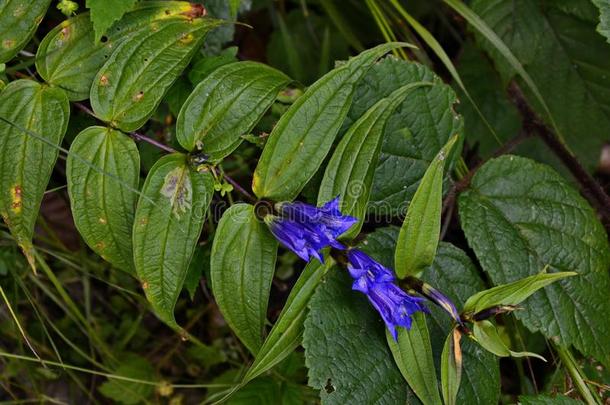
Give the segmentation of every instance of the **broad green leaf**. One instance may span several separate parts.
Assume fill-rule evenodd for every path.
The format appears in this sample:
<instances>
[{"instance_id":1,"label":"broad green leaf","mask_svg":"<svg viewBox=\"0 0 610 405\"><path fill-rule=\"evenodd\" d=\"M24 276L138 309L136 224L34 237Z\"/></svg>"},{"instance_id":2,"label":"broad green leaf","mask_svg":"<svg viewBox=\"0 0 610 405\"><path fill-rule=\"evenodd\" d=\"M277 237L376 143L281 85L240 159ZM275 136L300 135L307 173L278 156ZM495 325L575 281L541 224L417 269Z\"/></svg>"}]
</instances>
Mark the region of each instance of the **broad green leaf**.
<instances>
[{"instance_id":1,"label":"broad green leaf","mask_svg":"<svg viewBox=\"0 0 610 405\"><path fill-rule=\"evenodd\" d=\"M430 339L424 312L418 312L412 315L412 325L410 330L402 328L398 328L398 338L397 342L386 329L386 338L395 361L404 378L418 397L425 405L434 404L442 404L438 389Z\"/></svg>"},{"instance_id":2,"label":"broad green leaf","mask_svg":"<svg viewBox=\"0 0 610 405\"><path fill-rule=\"evenodd\" d=\"M428 68L420 64L402 61L392 57L388 57L373 66L358 84L354 97L354 101L343 126L343 131L347 130L364 112L381 99L392 93L396 88L415 82L430 82L434 84L416 89L409 96L395 111L387 122L380 158L375 170L369 205L369 212L376 212L385 215L405 215L407 207L426 169L451 136L462 133L463 119L455 113L453 107L457 100L454 91Z\"/></svg>"},{"instance_id":3,"label":"broad green leaf","mask_svg":"<svg viewBox=\"0 0 610 405\"><path fill-rule=\"evenodd\" d=\"M581 405L582 402L572 398L560 394L553 396L545 395L542 394L534 396L525 396L523 395L519 396L519 403L522 405Z\"/></svg>"},{"instance_id":4,"label":"broad green leaf","mask_svg":"<svg viewBox=\"0 0 610 405\"><path fill-rule=\"evenodd\" d=\"M135 405L146 401L153 393L154 389L154 385L133 382L116 379L111 379L101 384L98 389L103 396L116 402L127 405ZM155 371L152 365L146 359L134 354L128 353L113 374L127 378L148 381L154 380L155 375Z\"/></svg>"},{"instance_id":5,"label":"broad green leaf","mask_svg":"<svg viewBox=\"0 0 610 405\"><path fill-rule=\"evenodd\" d=\"M468 297L485 288L477 269L465 252L447 243L440 242L434 264L422 272L422 279L436 288L449 298L459 310ZM462 377L456 401L457 404L473 404L477 403L486 404L498 403L500 396L500 373L498 359L470 339L462 339L461 343L463 359ZM433 343L434 357L437 362L442 362L443 343L452 327L452 320L445 311L433 305L429 305L430 313L427 318L430 335Z\"/></svg>"},{"instance_id":6,"label":"broad green leaf","mask_svg":"<svg viewBox=\"0 0 610 405\"><path fill-rule=\"evenodd\" d=\"M387 97L379 101L364 113L350 128L341 140L327 165L318 194L318 204L321 205L340 195L341 211L344 215L352 215L360 220L342 236L350 239L358 234L362 226L367 209L375 167L378 159L382 141L382 137L388 118L399 104L416 88L430 84L422 83L411 83L398 89Z\"/></svg>"},{"instance_id":7,"label":"broad green leaf","mask_svg":"<svg viewBox=\"0 0 610 405\"><path fill-rule=\"evenodd\" d=\"M606 37L606 41L610 42L610 0L592 0L593 3L598 7L599 11L599 23L597 26L597 31L601 34Z\"/></svg>"},{"instance_id":8,"label":"broad green leaf","mask_svg":"<svg viewBox=\"0 0 610 405\"><path fill-rule=\"evenodd\" d=\"M510 356L515 357L535 357L545 361L544 357L538 355L530 352L515 352L509 349L503 341L498 332L494 324L487 320L484 320L479 322L475 322L473 326L473 332L475 340L484 348L490 352L500 357L506 357Z\"/></svg>"},{"instance_id":9,"label":"broad green leaf","mask_svg":"<svg viewBox=\"0 0 610 405\"><path fill-rule=\"evenodd\" d=\"M293 352L301 343L307 306L318 285L323 277L333 265L333 261L327 258L327 263L323 265L313 260L305 267L291 291L286 303L277 320L256 356L255 360L243 379L244 384L248 382L269 370Z\"/></svg>"},{"instance_id":10,"label":"broad green leaf","mask_svg":"<svg viewBox=\"0 0 610 405\"><path fill-rule=\"evenodd\" d=\"M409 275L414 275L433 263L440 236L440 227L442 203L442 195L444 172L444 167L454 145L459 138L455 134L446 144L437 155L426 171L411 201L399 235L395 257L395 270L398 277L403 278Z\"/></svg>"},{"instance_id":11,"label":"broad green leaf","mask_svg":"<svg viewBox=\"0 0 610 405\"><path fill-rule=\"evenodd\" d=\"M249 133L254 126L275 100L280 90L289 83L290 79L281 72L260 63L245 61L222 66L215 70L198 85L188 98L178 116L176 127L176 138L187 151L194 151L200 143L202 150L214 161L221 160L239 146L242 140L241 136Z\"/></svg>"},{"instance_id":12,"label":"broad green leaf","mask_svg":"<svg viewBox=\"0 0 610 405\"><path fill-rule=\"evenodd\" d=\"M191 67L189 68L188 77L192 84L197 85L215 70L220 67L238 61L236 54L238 50L238 47L234 46L223 50L219 55L214 56L204 57L193 63Z\"/></svg>"},{"instance_id":13,"label":"broad green leaf","mask_svg":"<svg viewBox=\"0 0 610 405\"><path fill-rule=\"evenodd\" d=\"M310 386L319 390L323 404L344 404L348 403L369 404L404 404L414 398L394 362L386 341L384 323L363 294L351 289L353 281L345 269L337 269L329 273L310 301L303 339Z\"/></svg>"},{"instance_id":14,"label":"broad green leaf","mask_svg":"<svg viewBox=\"0 0 610 405\"><path fill-rule=\"evenodd\" d=\"M185 19L181 17L171 17L150 24L153 29L143 29L136 32L120 44L96 75L90 93L91 105L97 117L124 131L133 131L142 126L154 112L166 92L187 65L194 53L200 46L207 32L220 25L222 21L202 18Z\"/></svg>"},{"instance_id":15,"label":"broad green leaf","mask_svg":"<svg viewBox=\"0 0 610 405\"><path fill-rule=\"evenodd\" d=\"M0 63L8 62L21 50L25 47L32 37L43 18L52 0L3 0L0 4Z\"/></svg>"},{"instance_id":16,"label":"broad green leaf","mask_svg":"<svg viewBox=\"0 0 610 405\"><path fill-rule=\"evenodd\" d=\"M90 17L95 33L95 43L99 42L114 22L120 20L125 13L133 8L137 0L86 0L86 7L90 9Z\"/></svg>"},{"instance_id":17,"label":"broad green leaf","mask_svg":"<svg viewBox=\"0 0 610 405\"><path fill-rule=\"evenodd\" d=\"M610 288L610 279L607 271L610 266L610 251L605 231L592 208L564 179L549 167L524 158L506 156L488 161L474 176L469 190L461 194L459 200L459 211L461 223L468 241L491 280L496 285L510 283L535 274L548 265L551 273L561 271L575 271L579 275L558 281L530 297L524 309L515 313L528 329L542 332L547 338L556 338L563 345L573 345L583 353L594 356L606 364L610 363L610 346L602 343L610 333L610 325L607 321L610 305L606 295Z\"/></svg>"},{"instance_id":18,"label":"broad green leaf","mask_svg":"<svg viewBox=\"0 0 610 405\"><path fill-rule=\"evenodd\" d=\"M460 385L462 372L462 355L460 342L462 333L455 329L447 336L443 349L441 357L441 391L445 405L457 405L456 400Z\"/></svg>"},{"instance_id":19,"label":"broad green leaf","mask_svg":"<svg viewBox=\"0 0 610 405\"><path fill-rule=\"evenodd\" d=\"M146 178L136 209L133 233L133 244L135 268L146 296L159 318L171 326L176 326L173 310L183 285L191 258L202 229L206 214L213 192L213 178L209 172L198 173L189 166L187 156L177 153L162 157L153 167Z\"/></svg>"},{"instance_id":20,"label":"broad green leaf","mask_svg":"<svg viewBox=\"0 0 610 405\"><path fill-rule=\"evenodd\" d=\"M68 156L66 174L73 217L77 228L85 241L93 251L118 268L131 273L134 272L132 243L131 237L140 176L140 160L138 150L133 140L120 132L106 127L89 127L81 132L72 142Z\"/></svg>"},{"instance_id":21,"label":"broad green leaf","mask_svg":"<svg viewBox=\"0 0 610 405\"><path fill-rule=\"evenodd\" d=\"M607 141L607 135L610 131L610 92L606 91L610 84L610 59L605 57L610 51L610 46L595 30L595 25L581 17L593 5L587 0L572 0L569 8L539 0L517 0L510 2L499 0L477 0L472 3L472 8L497 35L520 62L538 90L564 140L585 166L592 170L598 165L600 147ZM507 66L506 61L496 45L479 36L478 41L491 56L507 83L515 74L514 68ZM532 104L543 116L548 118L545 110L534 93ZM533 93L529 85L523 88L529 94ZM548 61L553 61L551 69Z\"/></svg>"},{"instance_id":22,"label":"broad green leaf","mask_svg":"<svg viewBox=\"0 0 610 405\"><path fill-rule=\"evenodd\" d=\"M59 149L68 124L70 108L68 100L63 91L28 80L18 80L8 84L0 94L0 176L0 213L16 241L23 251L32 268L35 269L32 240L36 220L42 199L58 155Z\"/></svg>"},{"instance_id":23,"label":"broad green leaf","mask_svg":"<svg viewBox=\"0 0 610 405\"><path fill-rule=\"evenodd\" d=\"M77 101L89 98L91 85L96 74L102 66L118 46L135 32L165 19L181 17L186 20L193 7L188 2L174 1L146 1L139 4L134 11L127 13L120 21L116 22L106 34L106 41L95 43L93 27L87 12L64 21L49 32L41 42L36 55L36 69L43 79L48 83L61 88L65 90L70 100Z\"/></svg>"},{"instance_id":24,"label":"broad green leaf","mask_svg":"<svg viewBox=\"0 0 610 405\"><path fill-rule=\"evenodd\" d=\"M577 275L579 273L573 272L563 272L548 274L543 272L538 274L521 279L512 283L497 286L487 290L479 292L468 299L464 306L464 311L475 313L494 306L503 305L517 305L526 299L538 290L554 282L563 278Z\"/></svg>"},{"instance_id":25,"label":"broad green leaf","mask_svg":"<svg viewBox=\"0 0 610 405\"><path fill-rule=\"evenodd\" d=\"M211 257L211 281L215 299L223 316L229 325L240 339L252 353L256 354L262 345L262 335L266 320L268 299L273 278L278 244L262 220L256 217L254 206L247 204L235 204L225 212L220 220L215 234Z\"/></svg>"},{"instance_id":26,"label":"broad green leaf","mask_svg":"<svg viewBox=\"0 0 610 405\"><path fill-rule=\"evenodd\" d=\"M253 189L257 197L274 199L278 201L294 199L318 169L329 151L352 102L356 83L379 57L391 50L404 45L399 43L381 45L364 52L328 73L311 86L282 116L269 137L254 174Z\"/></svg>"}]
</instances>

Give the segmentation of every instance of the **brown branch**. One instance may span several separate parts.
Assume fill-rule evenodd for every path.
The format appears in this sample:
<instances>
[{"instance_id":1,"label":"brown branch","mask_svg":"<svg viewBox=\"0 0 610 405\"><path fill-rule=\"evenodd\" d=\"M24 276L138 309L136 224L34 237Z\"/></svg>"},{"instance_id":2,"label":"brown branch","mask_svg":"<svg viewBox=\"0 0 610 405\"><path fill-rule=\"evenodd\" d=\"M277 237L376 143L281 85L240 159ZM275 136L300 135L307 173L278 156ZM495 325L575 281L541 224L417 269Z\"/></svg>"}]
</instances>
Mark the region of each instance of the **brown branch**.
<instances>
[{"instance_id":1,"label":"brown branch","mask_svg":"<svg viewBox=\"0 0 610 405\"><path fill-rule=\"evenodd\" d=\"M610 229L610 198L601 186L587 171L580 163L575 156L566 146L549 126L541 120L527 102L521 90L514 81L509 87L509 95L513 102L520 112L523 118L523 128L525 132L532 134L536 134L559 159L570 172L580 185L581 193L596 209L602 218L606 229Z\"/></svg>"}]
</instances>

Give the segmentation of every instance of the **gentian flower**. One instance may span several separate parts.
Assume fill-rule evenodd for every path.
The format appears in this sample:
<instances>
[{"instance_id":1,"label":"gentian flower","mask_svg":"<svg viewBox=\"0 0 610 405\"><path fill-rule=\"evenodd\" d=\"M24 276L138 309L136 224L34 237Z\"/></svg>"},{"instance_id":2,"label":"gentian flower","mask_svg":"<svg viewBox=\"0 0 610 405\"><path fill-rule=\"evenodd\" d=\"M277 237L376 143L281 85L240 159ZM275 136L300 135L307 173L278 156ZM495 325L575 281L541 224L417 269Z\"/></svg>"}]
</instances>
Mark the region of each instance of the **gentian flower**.
<instances>
[{"instance_id":1,"label":"gentian flower","mask_svg":"<svg viewBox=\"0 0 610 405\"><path fill-rule=\"evenodd\" d=\"M396 327L403 327L409 330L412 322L411 315L417 311L428 312L427 308L422 303L423 299L408 294L396 285L396 279L392 271L380 264L364 253L358 250L352 249L347 252L348 264L348 270L354 281L352 288L365 294L373 306L381 316L393 338L397 341L397 334Z\"/></svg>"},{"instance_id":2,"label":"gentian flower","mask_svg":"<svg viewBox=\"0 0 610 405\"><path fill-rule=\"evenodd\" d=\"M312 256L323 262L322 249L329 246L340 249L346 248L336 239L358 221L355 217L343 215L339 209L339 196L333 200L320 207L315 206L300 202L276 204L276 208L280 215L266 215L265 221L273 234L284 246L292 251L305 261L310 261Z\"/></svg>"},{"instance_id":3,"label":"gentian flower","mask_svg":"<svg viewBox=\"0 0 610 405\"><path fill-rule=\"evenodd\" d=\"M404 280L409 287L437 305L449 314L455 321L461 325L463 325L459 314L453 302L447 297L430 285L417 278L409 276Z\"/></svg>"}]
</instances>

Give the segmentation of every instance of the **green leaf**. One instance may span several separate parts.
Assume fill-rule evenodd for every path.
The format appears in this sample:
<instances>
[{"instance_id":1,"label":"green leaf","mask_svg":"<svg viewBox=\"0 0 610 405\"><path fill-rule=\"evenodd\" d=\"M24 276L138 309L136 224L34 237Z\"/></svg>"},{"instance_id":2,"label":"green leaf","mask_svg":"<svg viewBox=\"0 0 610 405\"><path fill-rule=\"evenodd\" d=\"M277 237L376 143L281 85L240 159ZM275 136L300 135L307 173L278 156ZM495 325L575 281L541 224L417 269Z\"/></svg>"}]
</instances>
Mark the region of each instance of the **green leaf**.
<instances>
[{"instance_id":1,"label":"green leaf","mask_svg":"<svg viewBox=\"0 0 610 405\"><path fill-rule=\"evenodd\" d=\"M289 78L275 69L259 63L246 61L227 64L216 69L199 84L187 99L178 116L176 127L176 136L179 143L188 151L196 150L199 144L212 161L220 160L236 149L243 140L241 136L249 133L254 126L275 100L280 90L290 82Z\"/></svg>"},{"instance_id":2,"label":"green leaf","mask_svg":"<svg viewBox=\"0 0 610 405\"><path fill-rule=\"evenodd\" d=\"M530 298L524 310L515 313L531 331L541 331L547 338L556 338L563 345L575 345L581 352L594 356L606 364L610 361L610 346L603 344L604 337L610 335L610 325L606 322L610 307L606 294L610 289L610 280L607 271L610 266L610 251L605 232L594 211L578 193L559 175L549 167L524 158L506 156L488 161L474 176L469 190L460 195L459 202L460 220L469 243L494 284L505 284L536 274L548 264L551 272L564 271L576 271L578 276L564 279L547 287Z\"/></svg>"},{"instance_id":3,"label":"green leaf","mask_svg":"<svg viewBox=\"0 0 610 405\"><path fill-rule=\"evenodd\" d=\"M147 298L159 318L171 326L176 326L173 310L183 285L191 258L202 229L206 214L213 192L213 178L209 172L198 173L189 167L186 156L178 153L162 157L153 167L149 173L143 186L136 210L133 232L133 244L135 268Z\"/></svg>"},{"instance_id":4,"label":"green leaf","mask_svg":"<svg viewBox=\"0 0 610 405\"><path fill-rule=\"evenodd\" d=\"M324 76L311 86L302 96L298 98L282 116L269 137L254 174L253 189L257 196L281 201L294 199L319 168L330 149L351 104L356 83L376 60L387 52L405 44L392 43L382 45L364 52Z\"/></svg>"},{"instance_id":5,"label":"green leaf","mask_svg":"<svg viewBox=\"0 0 610 405\"><path fill-rule=\"evenodd\" d=\"M132 243L131 238L139 182L140 162L138 150L133 140L120 132L109 128L97 126L84 129L72 142L67 161L66 175L73 217L77 228L85 241L92 250L118 268L131 273L134 272Z\"/></svg>"},{"instance_id":6,"label":"green leaf","mask_svg":"<svg viewBox=\"0 0 610 405\"><path fill-rule=\"evenodd\" d=\"M541 1L519 0L508 2L501 0L477 0L472 3L472 10L481 17L506 45L523 66L540 93L563 139L587 167L592 170L598 165L600 147L607 141L607 135L610 131L610 93L606 90L610 85L610 60L604 56L610 52L610 45L596 32L593 24L583 19L581 14L593 5L587 0L573 0L569 9ZM480 45L489 53L507 83L515 74L514 67L507 67L504 57L495 45L479 36ZM533 105L543 117L547 116L545 109L535 95L531 99ZM528 95L534 92L527 85ZM552 70L548 62L553 60Z\"/></svg>"},{"instance_id":7,"label":"green leaf","mask_svg":"<svg viewBox=\"0 0 610 405\"><path fill-rule=\"evenodd\" d=\"M563 272L548 274L543 272L538 274L521 279L512 283L497 286L487 290L479 292L468 299L464 306L464 312L478 312L491 307L502 305L517 305L526 299L538 290L554 282L563 278L577 275L579 273L573 272Z\"/></svg>"},{"instance_id":8,"label":"green leaf","mask_svg":"<svg viewBox=\"0 0 610 405\"><path fill-rule=\"evenodd\" d=\"M70 108L68 100L63 91L28 80L18 80L8 84L0 95L0 150L0 192L0 213L16 241L23 251L32 268L35 269L32 240L35 224L42 199L58 155L59 149L68 124Z\"/></svg>"},{"instance_id":9,"label":"green leaf","mask_svg":"<svg viewBox=\"0 0 610 405\"><path fill-rule=\"evenodd\" d=\"M133 8L137 0L86 0L86 7L90 9L90 17L95 33L95 43L99 42L102 37L108 30L114 22L120 20L125 13Z\"/></svg>"},{"instance_id":10,"label":"green leaf","mask_svg":"<svg viewBox=\"0 0 610 405\"><path fill-rule=\"evenodd\" d=\"M239 338L253 354L257 353L263 343L262 336L266 320L268 299L273 278L278 244L263 222L256 217L254 206L247 204L235 204L225 211L218 224L212 249L211 260L211 281L215 299L224 318Z\"/></svg>"},{"instance_id":11,"label":"green leaf","mask_svg":"<svg viewBox=\"0 0 610 405\"><path fill-rule=\"evenodd\" d=\"M180 17L187 21L187 16L181 13L187 13L193 8L189 3L176 1L146 1L138 4L135 10L126 14L122 19L114 24L106 34L107 41L95 43L93 27L87 13L82 14L64 21L51 30L41 42L36 55L36 69L43 79L48 83L59 87L65 90L70 100L77 101L89 98L91 85L98 71L118 46L135 32L146 26L157 23L161 20Z\"/></svg>"},{"instance_id":12,"label":"green leaf","mask_svg":"<svg viewBox=\"0 0 610 405\"><path fill-rule=\"evenodd\" d=\"M479 275L477 269L465 252L447 243L440 242L434 264L422 272L422 279L439 290L445 295L459 308L472 295L478 291L484 289L484 284ZM500 372L497 358L469 339L463 339L461 343L463 357L462 382L459 388L456 403L461 404L479 403L484 404L498 403L500 395ZM429 306L431 312L428 317L428 324L436 362L442 362L442 356L443 342L452 326L453 321L444 310L435 306ZM442 379L442 363L441 365L441 381Z\"/></svg>"},{"instance_id":13,"label":"green leaf","mask_svg":"<svg viewBox=\"0 0 610 405\"><path fill-rule=\"evenodd\" d=\"M21 50L26 46L34 34L38 26L42 20L52 0L32 0L28 1L18 0L3 0L0 6L0 63L8 62Z\"/></svg>"},{"instance_id":14,"label":"green leaf","mask_svg":"<svg viewBox=\"0 0 610 405\"><path fill-rule=\"evenodd\" d=\"M398 328L398 341L395 341L391 334L386 329L386 338L395 361L403 376L411 388L422 402L426 405L431 404L442 404L438 389L430 339L424 312L418 312L412 315L412 325L410 330L402 328Z\"/></svg>"},{"instance_id":15,"label":"green leaf","mask_svg":"<svg viewBox=\"0 0 610 405\"><path fill-rule=\"evenodd\" d=\"M393 360L385 338L385 326L378 314L371 306L364 295L351 289L353 281L345 270L336 269L328 274L324 283L320 284L309 305L310 310L306 320L303 341L305 349L306 363L309 369L309 385L319 390L323 404L343 404L348 403L371 404L404 404L414 396L409 390Z\"/></svg>"},{"instance_id":16,"label":"green leaf","mask_svg":"<svg viewBox=\"0 0 610 405\"><path fill-rule=\"evenodd\" d=\"M157 29L143 29L136 32L120 44L96 75L91 88L91 105L97 117L124 131L132 131L141 127L154 112L166 92L187 65L194 53L200 46L207 32L220 25L222 21L205 18L185 19L181 16L160 20L152 25Z\"/></svg>"},{"instance_id":17,"label":"green leaf","mask_svg":"<svg viewBox=\"0 0 610 405\"><path fill-rule=\"evenodd\" d=\"M462 355L460 342L461 334L456 328L447 337L443 349L441 357L441 390L445 405L455 405L458 403L456 400L460 385L462 372Z\"/></svg>"},{"instance_id":18,"label":"green leaf","mask_svg":"<svg viewBox=\"0 0 610 405\"><path fill-rule=\"evenodd\" d=\"M332 260L328 260L324 265L316 261L309 262L297 280L291 291L286 303L277 320L256 356L255 360L243 379L243 383L247 383L273 367L292 353L301 343L307 306L318 285L323 277L333 265Z\"/></svg>"},{"instance_id":19,"label":"green leaf","mask_svg":"<svg viewBox=\"0 0 610 405\"><path fill-rule=\"evenodd\" d=\"M475 322L473 328L474 339L484 348L490 352L500 357L506 357L510 356L515 357L527 357L525 356L535 357L545 361L544 357L530 352L515 352L509 349L503 341L498 332L494 324L487 320L482 320L484 321Z\"/></svg>"},{"instance_id":20,"label":"green leaf","mask_svg":"<svg viewBox=\"0 0 610 405\"><path fill-rule=\"evenodd\" d=\"M599 11L599 23L597 26L597 31L601 34L606 37L606 41L610 42L610 0L592 0L593 3L598 7Z\"/></svg>"},{"instance_id":21,"label":"green leaf","mask_svg":"<svg viewBox=\"0 0 610 405\"><path fill-rule=\"evenodd\" d=\"M153 394L154 385L140 383L115 379L111 379L100 385L98 389L103 396L119 403L127 405L135 405L143 402ZM155 376L154 368L146 359L134 354L127 354L126 357L116 370L114 374L122 377L147 381L153 380Z\"/></svg>"},{"instance_id":22,"label":"green leaf","mask_svg":"<svg viewBox=\"0 0 610 405\"><path fill-rule=\"evenodd\" d=\"M583 403L572 398L559 394L554 396L545 395L541 395L531 396L525 396L523 395L519 396L519 403L522 405L579 405Z\"/></svg>"},{"instance_id":23,"label":"green leaf","mask_svg":"<svg viewBox=\"0 0 610 405\"><path fill-rule=\"evenodd\" d=\"M427 169L409 205L408 211L400 231L395 257L395 270L398 277L403 278L409 275L414 275L433 263L440 236L440 227L442 203L442 195L444 172L444 167L454 145L459 138L456 134L447 142Z\"/></svg>"},{"instance_id":24,"label":"green leaf","mask_svg":"<svg viewBox=\"0 0 610 405\"><path fill-rule=\"evenodd\" d=\"M318 205L325 203L340 195L341 211L344 215L352 215L360 220L342 236L350 239L358 234L362 226L367 209L375 167L377 162L381 146L383 133L388 118L399 104L415 89L428 84L424 83L411 83L398 89L386 98L382 99L365 112L350 128L340 142L327 165L318 194Z\"/></svg>"},{"instance_id":25,"label":"green leaf","mask_svg":"<svg viewBox=\"0 0 610 405\"><path fill-rule=\"evenodd\" d=\"M381 153L375 172L369 206L369 212L380 212L390 215L404 215L408 204L428 166L451 136L462 133L463 119L454 113L453 106L457 101L454 91L428 68L420 64L402 61L392 57L388 57L373 66L358 84L354 97L354 101L343 126L343 132L375 103L392 93L396 88L411 83L425 81L434 85L416 89L396 110L387 122Z\"/></svg>"},{"instance_id":26,"label":"green leaf","mask_svg":"<svg viewBox=\"0 0 610 405\"><path fill-rule=\"evenodd\" d=\"M189 69L188 78L195 86L205 79L208 75L221 66L238 61L236 54L239 48L234 46L235 47L230 47L224 50L218 55L205 57L193 63L193 66Z\"/></svg>"}]
</instances>

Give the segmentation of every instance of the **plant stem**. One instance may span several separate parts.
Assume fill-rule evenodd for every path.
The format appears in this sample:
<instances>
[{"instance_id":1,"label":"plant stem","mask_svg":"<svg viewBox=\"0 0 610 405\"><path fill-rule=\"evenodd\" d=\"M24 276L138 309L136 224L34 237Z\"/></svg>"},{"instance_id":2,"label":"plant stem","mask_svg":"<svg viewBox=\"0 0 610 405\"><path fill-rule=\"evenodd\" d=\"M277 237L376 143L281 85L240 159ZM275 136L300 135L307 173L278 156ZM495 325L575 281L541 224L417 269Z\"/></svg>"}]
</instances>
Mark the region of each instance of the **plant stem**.
<instances>
[{"instance_id":1,"label":"plant stem","mask_svg":"<svg viewBox=\"0 0 610 405\"><path fill-rule=\"evenodd\" d=\"M567 370L574 384L583 398L584 401L589 405L603 405L597 393L591 391L587 385L573 356L570 350L559 345L551 340L553 347L558 354L563 364Z\"/></svg>"}]
</instances>

